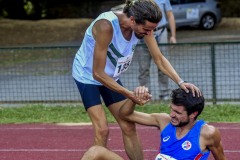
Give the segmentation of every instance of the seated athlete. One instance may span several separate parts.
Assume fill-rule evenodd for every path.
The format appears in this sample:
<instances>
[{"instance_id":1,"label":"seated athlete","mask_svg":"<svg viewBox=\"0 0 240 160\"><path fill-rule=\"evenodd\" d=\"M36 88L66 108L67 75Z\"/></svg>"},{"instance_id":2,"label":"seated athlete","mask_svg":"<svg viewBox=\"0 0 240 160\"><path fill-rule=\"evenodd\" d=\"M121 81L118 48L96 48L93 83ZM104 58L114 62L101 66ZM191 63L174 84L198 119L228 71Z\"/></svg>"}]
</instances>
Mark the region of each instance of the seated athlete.
<instances>
[{"instance_id":1,"label":"seated athlete","mask_svg":"<svg viewBox=\"0 0 240 160\"><path fill-rule=\"evenodd\" d=\"M209 125L202 120L197 120L197 118L201 113L204 107L204 96L197 97L193 97L192 93L187 93L179 88L172 91L171 98L170 110L170 114L164 113L155 113L149 114L141 112L135 111L135 104L129 99L120 109L119 114L122 119L144 125L151 126L155 126L160 129L161 143L159 153L154 160L207 160L211 151L215 160L226 160L223 150L220 133L218 129L213 126ZM123 160L123 158L111 151L103 147L99 146L93 146L83 155L82 160ZM144 104L150 100L151 96L148 92L148 88L140 86L136 88L135 93L143 102Z\"/></svg>"}]
</instances>

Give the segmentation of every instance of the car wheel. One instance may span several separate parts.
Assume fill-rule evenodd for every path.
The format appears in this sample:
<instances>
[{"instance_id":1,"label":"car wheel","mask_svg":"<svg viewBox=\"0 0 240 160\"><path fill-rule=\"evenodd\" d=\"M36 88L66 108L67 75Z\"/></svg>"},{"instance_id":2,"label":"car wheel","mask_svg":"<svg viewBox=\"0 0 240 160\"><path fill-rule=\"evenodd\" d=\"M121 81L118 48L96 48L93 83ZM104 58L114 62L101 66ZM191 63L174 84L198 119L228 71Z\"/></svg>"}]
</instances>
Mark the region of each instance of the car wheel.
<instances>
[{"instance_id":1,"label":"car wheel","mask_svg":"<svg viewBox=\"0 0 240 160\"><path fill-rule=\"evenodd\" d=\"M201 18L201 23L200 21L201 28L205 29L206 30L210 30L214 28L215 26L215 21L216 23L215 18L214 16L210 14L207 14L205 15Z\"/></svg>"}]
</instances>

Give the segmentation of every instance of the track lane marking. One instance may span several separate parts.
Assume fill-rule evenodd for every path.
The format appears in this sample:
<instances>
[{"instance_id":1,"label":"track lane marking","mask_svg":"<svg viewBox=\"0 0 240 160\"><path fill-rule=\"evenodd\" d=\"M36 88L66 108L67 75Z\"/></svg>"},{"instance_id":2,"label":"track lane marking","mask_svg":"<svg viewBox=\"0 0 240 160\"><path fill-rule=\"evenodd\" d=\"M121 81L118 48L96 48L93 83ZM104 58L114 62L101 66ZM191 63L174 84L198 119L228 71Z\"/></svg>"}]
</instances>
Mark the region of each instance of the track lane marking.
<instances>
[{"instance_id":1,"label":"track lane marking","mask_svg":"<svg viewBox=\"0 0 240 160\"><path fill-rule=\"evenodd\" d=\"M0 149L0 152L83 152L87 151L87 149ZM224 150L225 153L240 153L240 150ZM158 150L157 150L156 150L147 149L142 151L146 152L158 152ZM111 151L120 152L125 152L125 150L123 149L114 149Z\"/></svg>"}]
</instances>

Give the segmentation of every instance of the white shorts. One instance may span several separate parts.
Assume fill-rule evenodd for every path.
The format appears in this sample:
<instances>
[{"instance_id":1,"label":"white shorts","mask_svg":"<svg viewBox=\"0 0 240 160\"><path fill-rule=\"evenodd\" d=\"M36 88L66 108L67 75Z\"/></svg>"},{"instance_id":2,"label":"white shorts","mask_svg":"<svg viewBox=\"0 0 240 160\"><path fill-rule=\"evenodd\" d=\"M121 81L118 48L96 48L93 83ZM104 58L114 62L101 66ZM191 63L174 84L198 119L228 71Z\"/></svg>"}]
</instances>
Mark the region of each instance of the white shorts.
<instances>
[{"instance_id":1,"label":"white shorts","mask_svg":"<svg viewBox=\"0 0 240 160\"><path fill-rule=\"evenodd\" d=\"M156 157L155 160L176 160L176 159L170 156L163 154L159 153Z\"/></svg>"}]
</instances>

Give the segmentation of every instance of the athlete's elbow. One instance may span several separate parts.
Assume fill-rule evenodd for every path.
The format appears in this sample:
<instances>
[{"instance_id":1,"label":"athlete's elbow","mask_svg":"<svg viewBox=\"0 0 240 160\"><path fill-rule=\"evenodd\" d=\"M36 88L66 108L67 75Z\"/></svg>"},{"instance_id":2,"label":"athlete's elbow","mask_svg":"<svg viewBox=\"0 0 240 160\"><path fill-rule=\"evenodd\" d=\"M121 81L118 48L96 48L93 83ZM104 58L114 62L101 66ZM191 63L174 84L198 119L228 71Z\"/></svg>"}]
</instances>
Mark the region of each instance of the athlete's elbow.
<instances>
[{"instance_id":1,"label":"athlete's elbow","mask_svg":"<svg viewBox=\"0 0 240 160\"><path fill-rule=\"evenodd\" d=\"M103 75L101 73L97 71L93 71L93 78L98 81L101 81L102 77L101 75Z\"/></svg>"},{"instance_id":2,"label":"athlete's elbow","mask_svg":"<svg viewBox=\"0 0 240 160\"><path fill-rule=\"evenodd\" d=\"M93 78L96 80L98 80L98 76L99 78L98 73L97 75L94 71L93 74Z\"/></svg>"}]
</instances>

